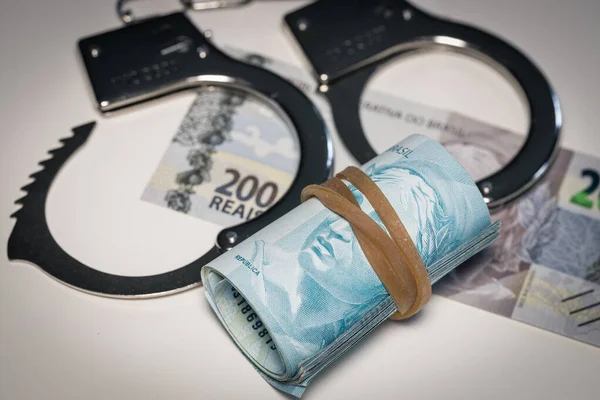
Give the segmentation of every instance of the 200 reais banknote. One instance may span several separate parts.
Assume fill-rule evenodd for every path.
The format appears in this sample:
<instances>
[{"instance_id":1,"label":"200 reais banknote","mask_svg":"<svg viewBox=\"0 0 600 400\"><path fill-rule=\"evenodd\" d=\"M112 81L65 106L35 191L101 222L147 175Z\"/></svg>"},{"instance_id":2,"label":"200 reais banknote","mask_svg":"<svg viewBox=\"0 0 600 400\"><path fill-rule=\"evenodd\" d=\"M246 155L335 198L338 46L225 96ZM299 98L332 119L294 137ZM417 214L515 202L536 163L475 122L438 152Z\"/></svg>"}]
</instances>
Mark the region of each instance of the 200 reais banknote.
<instances>
[{"instance_id":1,"label":"200 reais banknote","mask_svg":"<svg viewBox=\"0 0 600 400\"><path fill-rule=\"evenodd\" d=\"M299 397L313 377L395 312L397 307L366 258L348 222L315 199L310 199L202 268L202 276L207 299L235 343L267 381L276 388ZM478 189L460 164L436 141L421 135L412 135L370 161L361 168L384 193L406 228L426 268L433 284L454 268L490 244L498 235L499 224L491 222L487 207ZM361 209L385 230L377 212L358 189L348 184Z\"/></svg>"},{"instance_id":2,"label":"200 reais banknote","mask_svg":"<svg viewBox=\"0 0 600 400\"><path fill-rule=\"evenodd\" d=\"M279 200L289 188L296 174L300 159L298 140L293 130L272 108L245 92L214 87L202 88L190 107L144 192L142 198L147 201L225 227L239 224L258 216ZM267 61L261 56L247 55L242 57L246 62L262 65Z\"/></svg>"}]
</instances>

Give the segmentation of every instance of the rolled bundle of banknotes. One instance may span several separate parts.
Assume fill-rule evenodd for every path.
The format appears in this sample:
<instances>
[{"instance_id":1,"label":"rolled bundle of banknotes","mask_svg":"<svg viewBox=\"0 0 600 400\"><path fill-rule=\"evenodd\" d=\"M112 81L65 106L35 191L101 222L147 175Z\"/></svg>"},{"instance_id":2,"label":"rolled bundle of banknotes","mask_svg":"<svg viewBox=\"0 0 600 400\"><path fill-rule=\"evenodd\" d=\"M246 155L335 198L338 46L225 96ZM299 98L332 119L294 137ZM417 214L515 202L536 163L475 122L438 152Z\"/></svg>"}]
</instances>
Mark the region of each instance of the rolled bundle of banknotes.
<instances>
[{"instance_id":1,"label":"rolled bundle of banknotes","mask_svg":"<svg viewBox=\"0 0 600 400\"><path fill-rule=\"evenodd\" d=\"M326 207L313 197L201 269L207 300L236 344L264 378L273 386L300 398L312 377L397 311L397 307L365 256L349 223ZM387 198L403 223L424 264L432 284L473 255L487 246L498 236L499 225L491 223L487 207L478 189L468 174L440 144L424 136L412 135L361 167ZM382 222L370 203L355 186L347 184L362 210L384 229Z\"/></svg>"}]
</instances>

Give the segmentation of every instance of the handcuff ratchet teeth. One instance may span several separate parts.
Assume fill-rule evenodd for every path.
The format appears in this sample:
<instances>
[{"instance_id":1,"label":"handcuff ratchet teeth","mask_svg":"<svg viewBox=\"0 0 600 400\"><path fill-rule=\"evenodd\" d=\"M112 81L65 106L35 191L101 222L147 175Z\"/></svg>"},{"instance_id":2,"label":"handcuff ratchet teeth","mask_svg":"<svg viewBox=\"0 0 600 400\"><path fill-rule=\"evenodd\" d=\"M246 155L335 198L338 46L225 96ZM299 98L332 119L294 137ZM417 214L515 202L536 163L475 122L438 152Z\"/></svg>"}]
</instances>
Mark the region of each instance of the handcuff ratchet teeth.
<instances>
[{"instance_id":1,"label":"handcuff ratchet teeth","mask_svg":"<svg viewBox=\"0 0 600 400\"><path fill-rule=\"evenodd\" d=\"M217 236L215 246L196 260L178 269L160 274L145 276L121 276L106 273L85 265L72 257L55 241L48 227L45 208L49 189L60 169L74 152L86 142L94 127L93 123L73 129L73 137L63 140L64 146L52 151L53 157L41 163L45 168L31 176L36 180L22 189L29 193L16 203L24 205L13 216L17 220L9 239L8 248L9 259L30 261L61 282L86 292L109 297L129 298L152 297L175 293L199 285L201 267L300 204L301 190L308 185L321 182L329 178L333 161L333 148L325 123L310 100L294 85L269 71L231 58L220 51L180 12L169 15L145 19L116 30L83 39L78 44L101 112L108 112L176 92L210 86L226 87L252 95L271 106L297 133L301 157L296 176L285 196L259 216L240 225L224 229Z\"/></svg>"},{"instance_id":2,"label":"handcuff ratchet teeth","mask_svg":"<svg viewBox=\"0 0 600 400\"><path fill-rule=\"evenodd\" d=\"M368 0L348 0L341 2L320 0L285 16L286 24L308 59L320 84L320 89L330 102L336 127L346 147L361 164L377 155L366 139L361 123L359 110L360 98L369 80L382 65L408 52L439 48L463 53L478 58L496 68L520 88L529 105L530 125L528 135L520 151L503 169L480 181L477 185L490 209L497 209L521 194L538 181L551 165L557 150L562 122L561 108L556 94L540 70L521 52L511 45L495 36L473 27L435 17L416 8L406 1ZM331 29L331 22L335 19L335 29Z\"/></svg>"}]
</instances>

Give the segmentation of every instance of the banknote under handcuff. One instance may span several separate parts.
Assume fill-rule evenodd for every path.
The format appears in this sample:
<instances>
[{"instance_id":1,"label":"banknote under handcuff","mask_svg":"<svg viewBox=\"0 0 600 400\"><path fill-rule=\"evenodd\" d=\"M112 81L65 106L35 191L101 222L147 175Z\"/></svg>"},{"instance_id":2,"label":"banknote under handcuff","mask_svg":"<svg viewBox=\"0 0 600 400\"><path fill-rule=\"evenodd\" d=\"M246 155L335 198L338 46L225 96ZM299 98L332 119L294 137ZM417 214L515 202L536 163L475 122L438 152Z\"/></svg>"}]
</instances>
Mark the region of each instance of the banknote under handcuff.
<instances>
[{"instance_id":1,"label":"banknote under handcuff","mask_svg":"<svg viewBox=\"0 0 600 400\"><path fill-rule=\"evenodd\" d=\"M45 221L45 198L53 177L72 153L65 148L54 152L55 157L45 164L53 164L56 171L48 176L46 184L35 182L25 187L29 194L18 201L24 207L15 214L17 222L9 240L9 258L31 261L62 282L85 291L106 296L131 298L164 295L199 285L199 270L203 265L287 212L299 202L299 192L308 184L321 182L330 175L332 149L324 123L306 97L288 82L267 71L232 60L211 44L209 33L200 33L182 12L134 22L121 29L81 40L79 46L101 112L109 112L158 97L204 85L226 86L251 92L272 105L294 126L301 143L301 153L310 145L312 162L302 161L293 186L282 200L262 216L237 227L226 229L218 235L216 247L187 266L159 275L139 277L127 277L108 274L82 264L70 256L54 241ZM523 54L501 40L474 28L432 17L406 3L345 1L342 7L331 1L320 1L286 16L286 22L314 67L324 93L331 103L337 128L345 144L358 161L364 162L376 155L365 139L359 119L358 104L364 86L376 68L398 55L432 46L464 51L496 65L519 83L529 101L532 124L529 135L520 153L502 170L478 184L489 207L496 207L517 196L541 177L551 163L561 126L561 116L557 98L541 73ZM145 73L144 67L161 78L141 82L135 75ZM339 22L339 29L334 32L327 31L329 17ZM74 140L81 145L86 140Z\"/></svg>"}]
</instances>

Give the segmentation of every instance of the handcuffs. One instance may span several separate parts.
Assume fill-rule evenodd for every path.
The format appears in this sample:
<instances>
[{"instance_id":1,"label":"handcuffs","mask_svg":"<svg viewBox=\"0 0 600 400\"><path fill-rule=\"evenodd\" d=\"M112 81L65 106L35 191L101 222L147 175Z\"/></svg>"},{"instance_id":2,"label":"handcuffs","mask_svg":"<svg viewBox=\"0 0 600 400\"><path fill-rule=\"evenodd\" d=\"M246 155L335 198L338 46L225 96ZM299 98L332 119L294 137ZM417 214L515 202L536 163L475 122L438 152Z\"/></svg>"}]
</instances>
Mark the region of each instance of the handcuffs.
<instances>
[{"instance_id":1,"label":"handcuffs","mask_svg":"<svg viewBox=\"0 0 600 400\"><path fill-rule=\"evenodd\" d=\"M245 5L251 2L253 0L179 0L185 11L187 9L199 11L215 9L235 7ZM126 8L126 4L137 0L116 0L116 9L117 15L126 25L134 21L134 15L131 9Z\"/></svg>"},{"instance_id":2,"label":"handcuffs","mask_svg":"<svg viewBox=\"0 0 600 400\"><path fill-rule=\"evenodd\" d=\"M333 147L326 125L310 100L291 83L267 70L235 60L224 54L209 41L209 34L200 32L183 13L174 13L165 16L148 18L113 31L80 40L79 47L85 65L101 112L108 113L139 103L177 92L196 89L203 86L215 86L229 88L249 94L269 105L296 131L301 155L310 155L301 158L296 176L285 196L259 216L240 225L224 229L217 236L215 246L190 264L165 273L148 276L122 276L106 273L85 265L72 257L55 241L48 227L45 212L45 204L49 189L58 172L68 159L86 140L93 130L92 123L74 129L72 138L63 139L64 146L51 152L53 157L41 163L45 169L34 174L35 181L23 188L28 194L16 202L23 207L13 215L17 220L8 243L8 258L30 261L61 282L86 292L110 297L131 298L160 296L186 290L200 284L200 269L219 255L299 205L302 189L308 185L322 182L330 177L333 161Z\"/></svg>"},{"instance_id":3,"label":"handcuffs","mask_svg":"<svg viewBox=\"0 0 600 400\"><path fill-rule=\"evenodd\" d=\"M476 28L432 16L403 0L345 0L341 2L322 0L286 15L285 22L309 61L320 85L320 90L329 101L337 130L348 149L361 165L377 155L366 139L359 113L360 98L367 84L376 71L388 62L406 53L433 48L461 52L479 59L493 66L521 88L528 102L531 123L527 137L519 153L503 169L476 183L490 209L497 209L522 194L539 180L549 168L557 152L562 120L561 108L556 94L540 70L522 53L511 45L492 35ZM330 27L335 20L335 30Z\"/></svg>"},{"instance_id":4,"label":"handcuffs","mask_svg":"<svg viewBox=\"0 0 600 400\"><path fill-rule=\"evenodd\" d=\"M116 9L127 26L79 41L79 48L94 90L99 109L106 113L169 94L208 85L224 86L249 93L268 103L296 129L302 155L311 154L301 159L297 175L286 195L263 215L241 225L225 229L217 237L215 247L191 263L178 269L157 275L133 277L108 274L80 263L61 248L50 234L45 215L45 203L50 185L63 164L86 140L93 130L93 123L75 128L73 137L63 140L64 147L51 151L54 157L41 163L46 168L32 175L36 180L22 189L29 193L16 202L24 206L13 215L17 220L8 243L8 258L30 261L65 284L87 292L112 297L133 298L158 296L182 291L200 284L200 270L202 266L284 214L300 202L301 191L307 185L325 181L331 174L333 151L331 140L323 120L307 97L289 82L266 70L230 58L210 43L210 32L201 33L182 12L133 22L132 12L123 9L124 0L120 0ZM428 48L440 48L467 53L495 66L519 84L528 100L531 124L528 136L520 152L501 170L477 183L485 201L491 209L499 207L520 195L541 178L551 164L557 149L562 120L560 106L556 95L538 68L524 55L506 42L475 28L433 17L404 1L366 0L321 0L287 15L284 20L310 62L320 84L320 90L330 102L336 127L346 147L361 164L377 155L365 137L359 114L360 98L368 81L383 64L405 53ZM189 8L192 3L206 6L219 3L203 0L181 0ZM221 0L222 4L241 5L246 0ZM335 29L330 28L335 19Z\"/></svg>"}]
</instances>

